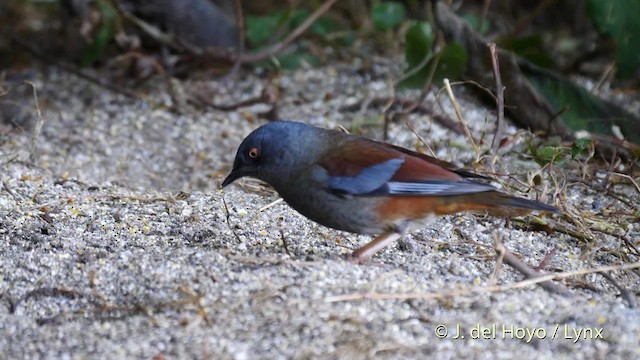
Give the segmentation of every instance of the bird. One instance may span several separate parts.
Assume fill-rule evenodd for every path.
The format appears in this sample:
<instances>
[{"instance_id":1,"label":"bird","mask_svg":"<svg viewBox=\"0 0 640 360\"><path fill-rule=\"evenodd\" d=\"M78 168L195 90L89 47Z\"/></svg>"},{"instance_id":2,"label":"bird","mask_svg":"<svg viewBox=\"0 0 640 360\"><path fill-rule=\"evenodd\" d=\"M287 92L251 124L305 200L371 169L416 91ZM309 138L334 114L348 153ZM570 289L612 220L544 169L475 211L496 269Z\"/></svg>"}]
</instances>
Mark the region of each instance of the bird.
<instances>
[{"instance_id":1,"label":"bird","mask_svg":"<svg viewBox=\"0 0 640 360\"><path fill-rule=\"evenodd\" d=\"M520 216L534 211L554 213L559 211L553 206L503 193L486 181L486 177L457 167L452 164L412 150L335 130L320 128L300 122L286 121L274 121L261 126L250 133L239 145L231 171L221 184L222 189L241 177L252 177L264 181L273 187L288 205L309 219L327 227L352 233L379 235L365 245L352 252L351 260L357 263L367 262L377 252L416 228L434 221L437 216L467 211L503 217Z\"/></svg>"}]
</instances>

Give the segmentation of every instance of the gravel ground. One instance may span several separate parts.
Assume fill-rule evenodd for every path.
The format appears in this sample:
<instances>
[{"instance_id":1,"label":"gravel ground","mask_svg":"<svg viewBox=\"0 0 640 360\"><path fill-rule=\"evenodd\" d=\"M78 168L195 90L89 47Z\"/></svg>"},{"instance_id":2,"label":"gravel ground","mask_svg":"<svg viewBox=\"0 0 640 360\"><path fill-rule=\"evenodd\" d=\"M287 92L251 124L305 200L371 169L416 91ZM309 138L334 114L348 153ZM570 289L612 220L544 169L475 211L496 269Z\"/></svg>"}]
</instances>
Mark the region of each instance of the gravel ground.
<instances>
[{"instance_id":1,"label":"gravel ground","mask_svg":"<svg viewBox=\"0 0 640 360\"><path fill-rule=\"evenodd\" d=\"M243 181L223 191L217 189L243 137L263 122L256 117L267 108L261 104L227 112L190 108L164 83L146 83L147 100L133 100L56 71L33 71L44 123L33 159L28 159L34 119L19 126L0 125L0 358L157 358L251 359L256 358L420 358L437 352L439 358L640 358L640 310L629 303L639 299L640 285L638 270L609 272L613 282L597 274L574 276L557 281L571 290L571 298L552 294L535 285L509 289L524 277L504 264L495 279L494 239L501 236L505 246L533 268L545 260L544 273L557 273L635 263L639 258L617 237L588 229L598 227L623 236L640 246L639 192L623 178L611 177L619 200L574 179L581 169L555 167L550 172L522 154L528 135L509 126L507 130L512 143L503 148L495 171L512 174L520 183L502 177L502 181L522 189L540 175L539 196L571 215L542 220L579 229L590 241L553 231L537 231L520 223L466 214L444 217L375 256L371 264L355 265L345 260L350 252L371 238L335 231L310 222L281 202L262 209L277 199L277 195L254 181ZM381 139L381 109L341 112L339 107L375 97L393 96L391 83L398 70L392 60L376 59L369 71L361 72L359 64L345 64L285 73L280 79L279 117L334 128L338 126ZM471 164L477 157L466 138L442 127L428 115L414 114L408 119L437 156L462 166ZM266 82L257 75L245 75L237 81L222 83L208 80L174 81L173 85L188 92L204 94L216 104L232 104L258 95ZM490 110L462 95L458 100L472 133L489 145L493 128ZM390 125L388 142L425 150L403 121ZM12 90L31 115L35 113L30 88L22 87ZM497 291L486 291L495 282L504 287ZM442 99L445 111L450 112L447 99ZM426 101L436 109L433 96Z\"/></svg>"}]
</instances>

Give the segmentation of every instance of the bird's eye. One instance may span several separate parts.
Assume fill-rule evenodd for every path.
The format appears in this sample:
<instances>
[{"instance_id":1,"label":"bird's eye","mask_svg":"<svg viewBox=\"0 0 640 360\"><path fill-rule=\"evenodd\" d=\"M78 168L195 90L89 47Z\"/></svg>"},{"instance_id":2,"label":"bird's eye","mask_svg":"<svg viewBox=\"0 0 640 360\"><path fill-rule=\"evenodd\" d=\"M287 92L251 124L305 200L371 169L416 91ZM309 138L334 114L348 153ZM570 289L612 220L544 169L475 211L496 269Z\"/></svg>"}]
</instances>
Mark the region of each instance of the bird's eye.
<instances>
[{"instance_id":1,"label":"bird's eye","mask_svg":"<svg viewBox=\"0 0 640 360\"><path fill-rule=\"evenodd\" d=\"M256 148L251 148L248 153L248 156L253 159L254 159L258 158L259 154L259 150Z\"/></svg>"}]
</instances>

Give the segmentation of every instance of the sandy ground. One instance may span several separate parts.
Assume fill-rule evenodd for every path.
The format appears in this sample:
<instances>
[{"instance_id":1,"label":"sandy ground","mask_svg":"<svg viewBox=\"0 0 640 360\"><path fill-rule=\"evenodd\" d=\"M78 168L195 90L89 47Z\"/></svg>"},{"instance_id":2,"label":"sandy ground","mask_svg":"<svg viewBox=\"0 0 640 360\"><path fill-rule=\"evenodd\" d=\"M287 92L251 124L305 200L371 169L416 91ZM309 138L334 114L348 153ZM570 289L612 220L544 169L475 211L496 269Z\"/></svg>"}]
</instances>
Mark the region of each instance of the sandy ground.
<instances>
[{"instance_id":1,"label":"sandy ground","mask_svg":"<svg viewBox=\"0 0 640 360\"><path fill-rule=\"evenodd\" d=\"M33 159L29 155L35 112L31 90L23 85L11 93L26 106L28 121L21 127L1 125L0 146L0 359L45 358L72 359L105 358L181 358L242 359L267 358L418 358L437 353L439 358L640 358L640 310L629 303L639 301L640 285L638 269L607 272L618 286L598 274L577 275L556 281L570 290L571 298L552 294L535 285L512 289L524 276L503 264L495 277L494 239L501 236L505 246L533 268L545 260L544 274L557 274L605 266L632 265L640 259L619 238L592 229L604 227L640 246L639 193L627 180L613 176L615 197L574 180L580 169L566 167L542 168L525 155L527 134L509 126L508 133L514 141L502 150L495 170L522 182L501 180L522 190L539 174L538 195L571 215L541 220L582 229L589 241L555 231L542 232L516 222L466 214L444 217L375 256L371 263L357 266L347 261L348 253L371 238L335 231L311 222L282 203L263 208L278 198L276 194L250 180L220 191L218 184L229 169L238 144L247 133L263 123L257 116L267 108L258 105L227 112L173 106L180 102L164 82L146 84L147 101L117 95L66 74L50 70L33 72L44 123ZM366 73L358 72L358 64L299 70L281 76L279 117L334 128L338 126L381 139L381 109L341 112L340 107L378 96L392 96L393 60L381 61ZM475 161L475 152L464 136L443 128L428 115L414 114L408 119L437 156L462 166ZM206 80L174 82L190 92L206 92L213 103L230 104L258 95L266 82L256 75L243 75L239 80L224 83ZM491 110L461 97L459 102L472 133L488 148L493 130ZM402 120L390 126L390 143L426 150ZM487 287L497 284L503 287L491 293ZM535 191L517 194L533 198ZM443 98L444 110L449 111L449 102Z\"/></svg>"}]
</instances>

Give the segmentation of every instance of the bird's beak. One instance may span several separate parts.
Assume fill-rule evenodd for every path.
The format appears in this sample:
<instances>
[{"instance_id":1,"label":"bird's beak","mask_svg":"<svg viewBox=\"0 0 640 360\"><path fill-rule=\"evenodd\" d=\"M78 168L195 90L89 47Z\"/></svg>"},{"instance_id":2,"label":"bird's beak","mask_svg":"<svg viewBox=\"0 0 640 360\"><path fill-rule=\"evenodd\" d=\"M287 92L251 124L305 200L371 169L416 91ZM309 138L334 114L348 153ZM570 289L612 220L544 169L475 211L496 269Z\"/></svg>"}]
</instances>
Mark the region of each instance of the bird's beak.
<instances>
[{"instance_id":1,"label":"bird's beak","mask_svg":"<svg viewBox=\"0 0 640 360\"><path fill-rule=\"evenodd\" d=\"M226 177L221 186L223 188L232 183L236 180L245 176L248 175L248 171L245 170L241 168L242 169L233 169L230 174Z\"/></svg>"}]
</instances>

